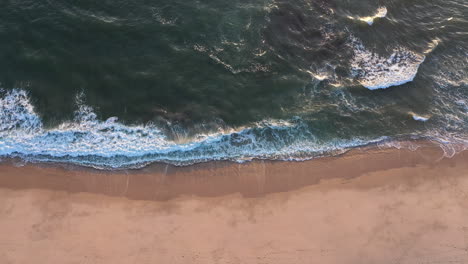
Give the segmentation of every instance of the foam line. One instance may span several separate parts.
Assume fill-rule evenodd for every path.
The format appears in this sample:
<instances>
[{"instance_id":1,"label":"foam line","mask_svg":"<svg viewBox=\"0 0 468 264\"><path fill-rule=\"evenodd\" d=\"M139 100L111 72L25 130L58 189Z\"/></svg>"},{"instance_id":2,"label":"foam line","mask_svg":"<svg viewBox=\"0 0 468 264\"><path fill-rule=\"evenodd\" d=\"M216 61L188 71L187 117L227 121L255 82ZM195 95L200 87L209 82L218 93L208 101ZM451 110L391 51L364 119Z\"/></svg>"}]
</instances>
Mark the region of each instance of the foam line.
<instances>
[{"instance_id":1,"label":"foam line","mask_svg":"<svg viewBox=\"0 0 468 264\"><path fill-rule=\"evenodd\" d=\"M39 117L34 110L25 91L16 89L4 93L0 101L0 156L17 156L35 161L51 161L70 162L94 167L107 168L138 167L152 162L159 161L180 165L213 160L227 160L244 161L256 158L273 159L299 160L327 154L342 152L348 148L370 143L367 139L341 140L322 142L315 138L307 124L300 119L284 120L267 120L256 123L249 127L235 129L208 134L199 134L183 143L178 143L169 139L162 130L153 125L128 126L121 123L115 117L102 121L98 120L92 108L84 104L80 96L76 97L78 106L72 121L63 123L53 129L45 129Z\"/></svg>"}]
</instances>

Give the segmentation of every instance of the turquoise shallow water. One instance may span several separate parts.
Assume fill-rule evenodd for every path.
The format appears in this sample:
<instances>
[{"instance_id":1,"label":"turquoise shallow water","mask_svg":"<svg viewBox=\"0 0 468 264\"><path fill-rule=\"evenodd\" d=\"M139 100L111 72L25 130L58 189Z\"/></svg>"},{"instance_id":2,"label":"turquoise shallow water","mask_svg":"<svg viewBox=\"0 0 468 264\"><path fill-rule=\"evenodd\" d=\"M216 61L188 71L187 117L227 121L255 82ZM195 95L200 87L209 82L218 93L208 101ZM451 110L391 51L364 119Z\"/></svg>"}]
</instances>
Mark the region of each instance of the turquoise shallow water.
<instances>
[{"instance_id":1,"label":"turquoise shallow water","mask_svg":"<svg viewBox=\"0 0 468 264\"><path fill-rule=\"evenodd\" d=\"M451 145L466 146L467 138L468 6L464 0L413 1L323 0L294 1L272 0L232 1L206 0L162 1L158 0L68 1L49 0L21 1L8 0L0 4L0 156L19 156L26 160L71 162L101 168L140 167L152 162L167 162L181 165L210 160L305 159L340 153L354 147L370 144L397 146L400 140L426 138L439 142L448 150Z\"/></svg>"}]
</instances>

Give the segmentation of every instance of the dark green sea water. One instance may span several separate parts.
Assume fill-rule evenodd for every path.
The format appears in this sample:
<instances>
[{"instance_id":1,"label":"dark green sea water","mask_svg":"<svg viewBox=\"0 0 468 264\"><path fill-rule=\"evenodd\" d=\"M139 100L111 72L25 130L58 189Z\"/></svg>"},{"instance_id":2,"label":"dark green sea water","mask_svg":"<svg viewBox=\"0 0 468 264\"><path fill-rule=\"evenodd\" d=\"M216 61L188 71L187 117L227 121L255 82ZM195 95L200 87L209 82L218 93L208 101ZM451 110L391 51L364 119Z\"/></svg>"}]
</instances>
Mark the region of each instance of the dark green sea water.
<instances>
[{"instance_id":1,"label":"dark green sea water","mask_svg":"<svg viewBox=\"0 0 468 264\"><path fill-rule=\"evenodd\" d=\"M0 4L0 156L19 156L26 160L70 162L102 168L138 167L153 162L184 164L211 160L304 159L339 153L351 148L369 144L400 147L402 140L425 138L439 142L448 156L468 144L468 2L464 0L295 0L168 0L2 0Z\"/></svg>"}]
</instances>

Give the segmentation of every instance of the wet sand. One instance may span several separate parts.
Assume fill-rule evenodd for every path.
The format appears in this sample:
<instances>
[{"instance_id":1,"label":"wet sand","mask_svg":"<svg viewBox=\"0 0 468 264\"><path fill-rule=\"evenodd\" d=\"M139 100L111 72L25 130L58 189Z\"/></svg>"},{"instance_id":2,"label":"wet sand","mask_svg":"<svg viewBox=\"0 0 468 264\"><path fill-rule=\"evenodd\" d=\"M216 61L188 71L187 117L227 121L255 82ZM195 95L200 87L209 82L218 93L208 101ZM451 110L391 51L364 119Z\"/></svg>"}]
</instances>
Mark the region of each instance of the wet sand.
<instances>
[{"instance_id":1,"label":"wet sand","mask_svg":"<svg viewBox=\"0 0 468 264\"><path fill-rule=\"evenodd\" d=\"M351 263L361 264L468 263L468 152L463 152L450 159L441 158L443 153L438 147L428 144L417 151L367 148L353 151L338 157L318 159L304 162L279 162L257 161L241 164L226 162L214 162L185 167L177 167L159 164L141 170L107 172L57 164L50 165L26 164L13 160L0 163L0 263L200 263Z\"/></svg>"}]
</instances>

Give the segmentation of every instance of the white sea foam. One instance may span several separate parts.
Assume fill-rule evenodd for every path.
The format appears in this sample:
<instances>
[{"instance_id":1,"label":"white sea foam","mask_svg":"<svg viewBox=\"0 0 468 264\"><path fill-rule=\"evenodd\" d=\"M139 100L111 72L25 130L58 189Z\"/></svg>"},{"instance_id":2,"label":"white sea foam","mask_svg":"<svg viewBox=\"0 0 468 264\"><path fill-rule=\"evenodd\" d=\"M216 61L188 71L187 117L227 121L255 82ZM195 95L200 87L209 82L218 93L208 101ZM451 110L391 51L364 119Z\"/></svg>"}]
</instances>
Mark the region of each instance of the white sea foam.
<instances>
[{"instance_id":1,"label":"white sea foam","mask_svg":"<svg viewBox=\"0 0 468 264\"><path fill-rule=\"evenodd\" d=\"M16 156L35 161L48 161L69 162L101 168L115 168L140 166L157 161L179 164L188 164L212 160L230 160L243 161L255 158L266 159L295 159L300 160L332 153L340 153L349 148L373 142L366 139L346 140L337 140L333 142L321 142L312 135L308 126L299 118L288 120L266 120L247 127L197 135L181 143L170 140L163 131L154 125L129 126L118 122L117 118L110 118L104 121L98 120L92 108L84 104L81 96L77 96L77 109L73 120L50 129L45 128L30 102L25 91L16 89L9 91L4 91L0 101L0 156Z\"/></svg>"},{"instance_id":2,"label":"white sea foam","mask_svg":"<svg viewBox=\"0 0 468 264\"><path fill-rule=\"evenodd\" d=\"M388 88L388 87L401 85L408 82L411 82L417 74L420 64L424 61L425 57L402 47L394 49L393 53L387 58L381 56L366 49L360 41L356 39L352 39L352 45L354 49L354 56L351 62L352 70L353 74L363 86L371 90Z\"/></svg>"},{"instance_id":3,"label":"white sea foam","mask_svg":"<svg viewBox=\"0 0 468 264\"><path fill-rule=\"evenodd\" d=\"M387 14L387 8L385 7L379 7L376 12L373 16L359 17L348 16L349 19L361 21L367 23L368 25L372 25L373 24L375 19L380 18L384 18Z\"/></svg>"},{"instance_id":4,"label":"white sea foam","mask_svg":"<svg viewBox=\"0 0 468 264\"><path fill-rule=\"evenodd\" d=\"M25 91L16 89L8 92L0 89L0 133L3 133L11 131L21 131L34 132L42 129L42 123L40 119L34 111L33 107L30 103L28 99L27 93Z\"/></svg>"},{"instance_id":5,"label":"white sea foam","mask_svg":"<svg viewBox=\"0 0 468 264\"><path fill-rule=\"evenodd\" d=\"M425 122L429 120L430 118L430 116L423 116L416 114L412 112L409 113L414 120L419 121Z\"/></svg>"},{"instance_id":6,"label":"white sea foam","mask_svg":"<svg viewBox=\"0 0 468 264\"><path fill-rule=\"evenodd\" d=\"M389 148L404 149L408 149L412 151L415 151L421 147L419 143L417 141L411 140L387 140L377 143L377 147L383 149Z\"/></svg>"},{"instance_id":7,"label":"white sea foam","mask_svg":"<svg viewBox=\"0 0 468 264\"><path fill-rule=\"evenodd\" d=\"M68 162L98 168L137 168L153 162L164 162L180 165L184 165L213 160L231 160L241 162L254 159L304 160L327 155L340 154L354 147L378 143L394 147L394 141L388 137L366 138L358 138L350 140L320 140L313 135L309 126L299 118L288 120L267 120L253 124L249 127L226 129L206 134L200 134L181 141L171 140L161 129L154 125L137 125L131 126L120 123L115 117L102 121L98 120L92 108L84 103L82 94L77 97L77 108L73 120L47 130L31 104L25 91L16 89L2 92L0 99L0 157L20 157L26 160L39 161ZM435 140L440 140L446 156L450 156L464 146L468 146L468 139L462 142L466 145L458 146L461 139L457 136L454 144L449 144L452 137L441 136ZM443 142L444 138L448 138L449 143Z\"/></svg>"}]
</instances>

